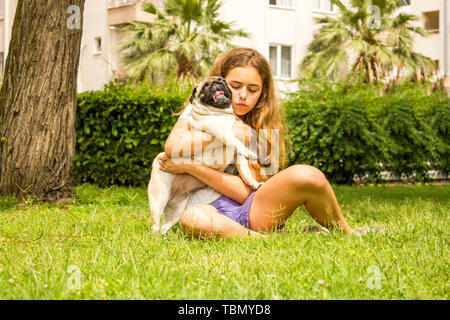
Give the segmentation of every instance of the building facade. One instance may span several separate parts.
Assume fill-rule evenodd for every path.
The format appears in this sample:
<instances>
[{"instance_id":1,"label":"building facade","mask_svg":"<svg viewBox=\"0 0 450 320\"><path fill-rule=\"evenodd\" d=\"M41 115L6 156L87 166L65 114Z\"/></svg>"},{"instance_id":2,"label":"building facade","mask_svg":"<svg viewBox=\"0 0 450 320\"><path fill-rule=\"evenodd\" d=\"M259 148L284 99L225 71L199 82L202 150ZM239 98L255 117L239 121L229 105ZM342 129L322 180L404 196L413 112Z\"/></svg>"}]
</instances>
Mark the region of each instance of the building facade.
<instances>
[{"instance_id":1,"label":"building facade","mask_svg":"<svg viewBox=\"0 0 450 320\"><path fill-rule=\"evenodd\" d=\"M11 38L11 34L17 3L18 0L0 0L0 75L3 75L4 70L6 61L6 58L9 46L9 42Z\"/></svg>"},{"instance_id":2,"label":"building facade","mask_svg":"<svg viewBox=\"0 0 450 320\"><path fill-rule=\"evenodd\" d=\"M313 18L323 15L337 15L337 10L329 0L224 0L220 13L220 18L226 21L233 21L235 27L245 29L251 36L247 39L237 39L234 44L254 48L267 57L271 64L279 89L284 90L289 89L289 81L297 76L298 66L305 54L307 45L312 40L316 25ZM119 30L125 24L132 21L151 22L154 17L141 9L141 3L146 0L86 0L85 5L78 82L78 92L102 89L104 84L126 73L121 61L121 56L115 48L123 36ZM420 17L419 24L433 34L428 38L417 38L415 44L415 50L430 57L437 62L441 76L445 77L450 88L449 52L450 48L449 28L450 6L447 0L403 0L405 6L401 8ZM17 0L0 0L0 73L3 73ZM161 8L166 0L150 0Z\"/></svg>"},{"instance_id":3,"label":"building facade","mask_svg":"<svg viewBox=\"0 0 450 320\"><path fill-rule=\"evenodd\" d=\"M436 62L439 69L439 76L444 78L447 87L450 88L450 9L450 0L411 0L410 8L410 12L420 17L420 22L418 23L430 33L430 36L425 38L417 38L414 45L415 46L415 50L431 58Z\"/></svg>"}]
</instances>

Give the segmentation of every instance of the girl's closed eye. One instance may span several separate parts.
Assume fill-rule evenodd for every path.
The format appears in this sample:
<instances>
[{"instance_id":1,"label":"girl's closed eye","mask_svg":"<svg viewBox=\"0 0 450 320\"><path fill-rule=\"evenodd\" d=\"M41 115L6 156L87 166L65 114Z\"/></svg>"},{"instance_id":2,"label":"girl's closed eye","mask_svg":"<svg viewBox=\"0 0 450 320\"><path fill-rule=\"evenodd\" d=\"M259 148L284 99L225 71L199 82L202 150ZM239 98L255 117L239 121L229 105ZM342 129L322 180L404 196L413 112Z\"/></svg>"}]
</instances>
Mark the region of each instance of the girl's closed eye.
<instances>
[{"instance_id":1,"label":"girl's closed eye","mask_svg":"<svg viewBox=\"0 0 450 320\"><path fill-rule=\"evenodd\" d=\"M241 86L235 86L231 85L231 88L235 90L238 90L242 88ZM248 91L252 93L256 93L258 90L259 89L255 89L249 88Z\"/></svg>"}]
</instances>

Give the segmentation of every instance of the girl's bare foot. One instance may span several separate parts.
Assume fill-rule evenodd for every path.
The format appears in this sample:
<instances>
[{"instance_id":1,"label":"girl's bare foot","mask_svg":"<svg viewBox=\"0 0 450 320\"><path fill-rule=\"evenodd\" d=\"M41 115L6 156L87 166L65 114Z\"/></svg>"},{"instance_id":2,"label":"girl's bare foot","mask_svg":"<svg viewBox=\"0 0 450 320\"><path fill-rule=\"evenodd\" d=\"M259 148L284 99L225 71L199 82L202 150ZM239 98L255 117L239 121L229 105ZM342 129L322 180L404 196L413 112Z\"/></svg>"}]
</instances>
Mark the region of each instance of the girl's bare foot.
<instances>
[{"instance_id":1,"label":"girl's bare foot","mask_svg":"<svg viewBox=\"0 0 450 320\"><path fill-rule=\"evenodd\" d=\"M310 226L304 227L302 230L302 232L307 233L319 232L325 235L326 235L330 232L329 231L327 228L320 226L316 225L312 225Z\"/></svg>"}]
</instances>

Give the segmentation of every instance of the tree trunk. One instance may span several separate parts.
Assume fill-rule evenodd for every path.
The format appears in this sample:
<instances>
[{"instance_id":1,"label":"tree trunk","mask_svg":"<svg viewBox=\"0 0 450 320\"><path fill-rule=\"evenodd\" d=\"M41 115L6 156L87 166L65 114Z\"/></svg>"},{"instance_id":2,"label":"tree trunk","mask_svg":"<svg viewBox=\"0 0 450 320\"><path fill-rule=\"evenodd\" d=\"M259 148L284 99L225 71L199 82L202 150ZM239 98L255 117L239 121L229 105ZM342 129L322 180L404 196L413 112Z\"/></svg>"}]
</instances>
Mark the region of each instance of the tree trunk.
<instances>
[{"instance_id":1,"label":"tree trunk","mask_svg":"<svg viewBox=\"0 0 450 320\"><path fill-rule=\"evenodd\" d=\"M81 43L84 0L19 0L17 6L3 84L0 94L0 196L9 196L14 194L35 196L42 200L53 201L69 196L73 192L70 176L75 149L75 127L77 75Z\"/></svg>"},{"instance_id":2,"label":"tree trunk","mask_svg":"<svg viewBox=\"0 0 450 320\"><path fill-rule=\"evenodd\" d=\"M400 74L403 67L404 66L400 63L398 66L398 68L396 78L395 80L396 84L399 84L400 80Z\"/></svg>"},{"instance_id":3,"label":"tree trunk","mask_svg":"<svg viewBox=\"0 0 450 320\"><path fill-rule=\"evenodd\" d=\"M367 62L369 78L369 83L372 83L374 80L374 76L372 67L372 63L371 59L368 59Z\"/></svg>"}]
</instances>

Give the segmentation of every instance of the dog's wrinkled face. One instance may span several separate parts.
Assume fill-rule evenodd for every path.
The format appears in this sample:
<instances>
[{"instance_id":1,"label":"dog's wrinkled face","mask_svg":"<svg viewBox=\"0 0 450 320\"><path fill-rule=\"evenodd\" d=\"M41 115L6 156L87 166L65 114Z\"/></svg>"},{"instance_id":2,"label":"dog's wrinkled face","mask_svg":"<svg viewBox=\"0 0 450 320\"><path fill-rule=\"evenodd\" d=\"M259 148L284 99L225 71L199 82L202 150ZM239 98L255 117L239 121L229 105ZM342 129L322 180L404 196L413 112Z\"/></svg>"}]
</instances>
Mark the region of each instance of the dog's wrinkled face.
<instances>
[{"instance_id":1,"label":"dog's wrinkled face","mask_svg":"<svg viewBox=\"0 0 450 320\"><path fill-rule=\"evenodd\" d=\"M226 82L226 80L220 77L208 77L199 84L194 88L191 97L190 102L193 103L194 99L197 99L200 103L204 105L223 109L228 108L231 104L232 100L232 94Z\"/></svg>"}]
</instances>

